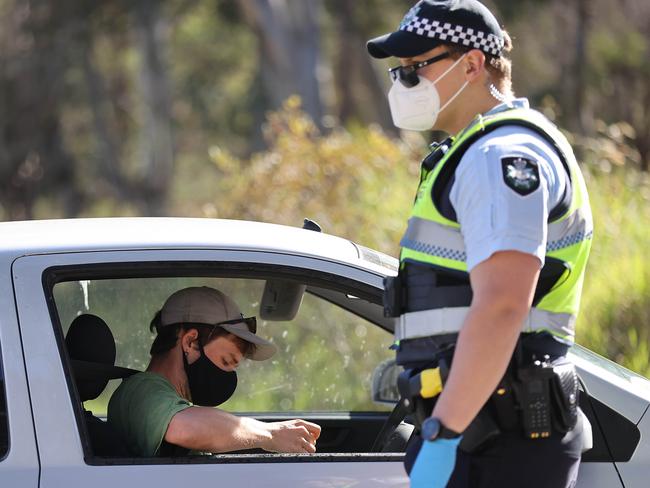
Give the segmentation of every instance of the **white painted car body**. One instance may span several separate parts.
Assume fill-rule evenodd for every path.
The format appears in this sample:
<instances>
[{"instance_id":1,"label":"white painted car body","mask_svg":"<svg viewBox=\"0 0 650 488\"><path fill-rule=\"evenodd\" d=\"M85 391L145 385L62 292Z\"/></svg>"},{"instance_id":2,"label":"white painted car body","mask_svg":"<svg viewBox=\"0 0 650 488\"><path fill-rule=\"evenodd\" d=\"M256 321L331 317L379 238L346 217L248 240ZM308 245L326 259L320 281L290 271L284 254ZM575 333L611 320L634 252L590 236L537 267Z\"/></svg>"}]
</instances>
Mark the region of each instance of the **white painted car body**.
<instances>
[{"instance_id":1,"label":"white painted car body","mask_svg":"<svg viewBox=\"0 0 650 488\"><path fill-rule=\"evenodd\" d=\"M9 440L8 452L0 462L0 487L21 488L83 486L122 488L148 486L176 488L190 484L195 487L238 486L291 487L408 487L401 454L255 455L223 456L202 462L146 463L139 460L100 462L88 455L80 431L78 415L70 394L71 379L62 360L52 321L44 278L52 268L66 269L89 265L124 267L146 262L150 266L180 262L231 262L274 265L343 277L381 292L383 276L396 273L396 260L340 238L297 228L250 222L201 219L135 218L34 221L0 224L0 356L5 389ZM582 463L579 488L646 487L650 478L650 422L647 412L650 401L650 382L583 349L571 354L591 395L613 410L640 431L641 439L626 462L599 461ZM369 320L391 329L393 323L382 317L379 304L370 313Z\"/></svg>"}]
</instances>

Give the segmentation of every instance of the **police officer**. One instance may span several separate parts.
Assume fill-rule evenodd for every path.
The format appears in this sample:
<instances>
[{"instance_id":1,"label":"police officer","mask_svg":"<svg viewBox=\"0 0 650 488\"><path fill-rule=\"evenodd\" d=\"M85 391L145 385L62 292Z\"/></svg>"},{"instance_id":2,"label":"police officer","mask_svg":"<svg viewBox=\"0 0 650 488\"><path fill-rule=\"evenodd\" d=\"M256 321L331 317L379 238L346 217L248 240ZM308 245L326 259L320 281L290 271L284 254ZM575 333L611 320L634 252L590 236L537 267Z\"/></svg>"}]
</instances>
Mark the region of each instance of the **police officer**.
<instances>
[{"instance_id":1,"label":"police officer","mask_svg":"<svg viewBox=\"0 0 650 488\"><path fill-rule=\"evenodd\" d=\"M398 382L419 434L409 442L405 463L413 487L574 487L581 453L591 440L590 426L577 406L578 382L574 367L564 359L574 339L574 327L592 235L592 219L585 185L569 143L556 127L540 113L530 109L526 99L512 97L509 54L512 42L490 11L477 0L422 0L409 10L396 31L367 42L370 55L376 58L397 57L400 64L389 71L393 82L388 97L394 124L402 129L444 131L452 136L434 147L422 163L420 184L401 245L399 277L386 283L386 313L399 318L396 327L397 362L406 368Z\"/></svg>"}]
</instances>

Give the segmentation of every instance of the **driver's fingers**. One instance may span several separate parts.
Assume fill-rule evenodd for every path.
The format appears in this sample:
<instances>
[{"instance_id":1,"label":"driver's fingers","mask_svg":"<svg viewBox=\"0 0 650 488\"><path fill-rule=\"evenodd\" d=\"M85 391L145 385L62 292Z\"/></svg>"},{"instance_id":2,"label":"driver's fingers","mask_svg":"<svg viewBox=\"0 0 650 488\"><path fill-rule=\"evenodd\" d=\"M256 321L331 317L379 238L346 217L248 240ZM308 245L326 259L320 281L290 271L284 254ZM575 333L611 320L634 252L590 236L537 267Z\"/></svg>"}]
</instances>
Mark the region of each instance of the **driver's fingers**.
<instances>
[{"instance_id":1,"label":"driver's fingers","mask_svg":"<svg viewBox=\"0 0 650 488\"><path fill-rule=\"evenodd\" d=\"M313 436L311 432L304 426L299 426L301 427L297 427L297 432L299 432L302 437L307 439L308 437L309 439L313 438Z\"/></svg>"},{"instance_id":2,"label":"driver's fingers","mask_svg":"<svg viewBox=\"0 0 650 488\"><path fill-rule=\"evenodd\" d=\"M321 431L321 427L317 424L302 420L300 420L299 423L306 428L314 439L318 439L320 435Z\"/></svg>"},{"instance_id":3,"label":"driver's fingers","mask_svg":"<svg viewBox=\"0 0 650 488\"><path fill-rule=\"evenodd\" d=\"M316 453L316 449L315 444L304 438L301 438L302 444L302 446L304 450L304 452L311 453Z\"/></svg>"}]
</instances>

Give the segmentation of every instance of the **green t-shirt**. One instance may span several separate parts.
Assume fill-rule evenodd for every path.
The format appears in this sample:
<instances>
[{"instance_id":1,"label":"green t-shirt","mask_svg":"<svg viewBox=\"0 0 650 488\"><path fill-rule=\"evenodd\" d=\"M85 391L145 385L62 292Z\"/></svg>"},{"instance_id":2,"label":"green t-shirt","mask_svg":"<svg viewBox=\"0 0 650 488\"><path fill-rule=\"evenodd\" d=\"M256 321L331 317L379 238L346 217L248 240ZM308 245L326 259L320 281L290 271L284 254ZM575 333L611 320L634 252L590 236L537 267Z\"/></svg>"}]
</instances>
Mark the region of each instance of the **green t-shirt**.
<instances>
[{"instance_id":1,"label":"green t-shirt","mask_svg":"<svg viewBox=\"0 0 650 488\"><path fill-rule=\"evenodd\" d=\"M108 405L107 418L108 422L121 436L125 441L130 451L134 456L151 457L158 455L165 434L172 417L177 413L191 406L190 402L180 396L169 381L161 375L150 372L140 372L124 380L111 397Z\"/></svg>"}]
</instances>

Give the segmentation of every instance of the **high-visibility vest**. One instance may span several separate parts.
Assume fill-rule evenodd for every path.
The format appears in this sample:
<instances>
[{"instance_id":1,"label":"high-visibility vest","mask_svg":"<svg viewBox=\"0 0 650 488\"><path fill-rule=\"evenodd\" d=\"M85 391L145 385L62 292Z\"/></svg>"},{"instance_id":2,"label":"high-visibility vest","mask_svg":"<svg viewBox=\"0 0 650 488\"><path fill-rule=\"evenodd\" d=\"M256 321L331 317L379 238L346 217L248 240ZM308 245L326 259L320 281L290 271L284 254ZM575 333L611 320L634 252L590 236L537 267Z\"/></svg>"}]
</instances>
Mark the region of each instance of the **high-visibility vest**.
<instances>
[{"instance_id":1,"label":"high-visibility vest","mask_svg":"<svg viewBox=\"0 0 650 488\"><path fill-rule=\"evenodd\" d=\"M592 239L593 225L586 186L573 152L566 138L545 116L535 110L514 108L491 115L478 117L464 130L454 138L448 150L431 170L423 169L416 199L411 212L407 229L401 241L400 266L404 267L409 262L433 267L436 273L466 277L469 286L464 240L454 214L440 211L443 207L452 208L449 202L450 182L463 155L475 141L498 128L505 126L522 126L535 132L554 147L569 177L569 182L563 202L550 212L548 222L548 236L546 248L546 265L561 265L559 274L541 295L537 296L522 327L522 332L548 332L561 342L572 344L575 336L575 323L579 307L584 275ZM458 332L463 324L469 306L451 306L439 301L431 310L404 313L400 318L396 328L396 340ZM433 287L431 294L437 293Z\"/></svg>"}]
</instances>

